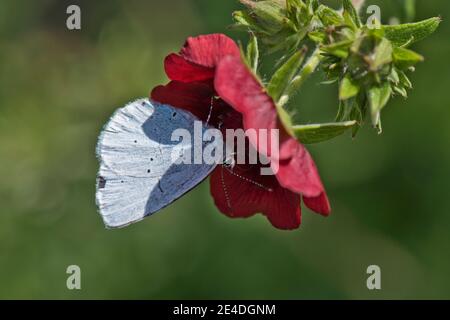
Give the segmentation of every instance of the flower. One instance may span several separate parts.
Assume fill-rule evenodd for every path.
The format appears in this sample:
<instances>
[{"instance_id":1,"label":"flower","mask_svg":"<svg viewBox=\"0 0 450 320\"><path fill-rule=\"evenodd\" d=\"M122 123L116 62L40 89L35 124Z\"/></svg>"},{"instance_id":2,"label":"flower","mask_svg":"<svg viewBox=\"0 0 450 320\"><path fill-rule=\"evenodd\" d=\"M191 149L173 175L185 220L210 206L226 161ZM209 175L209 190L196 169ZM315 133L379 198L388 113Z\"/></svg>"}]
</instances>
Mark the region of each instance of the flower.
<instances>
[{"instance_id":1,"label":"flower","mask_svg":"<svg viewBox=\"0 0 450 320\"><path fill-rule=\"evenodd\" d=\"M326 216L330 214L330 205L313 159L303 145L286 133L278 117L275 104L255 75L251 72L242 60L239 48L233 40L222 34L211 34L188 39L179 54L170 54L165 60L165 70L171 82L166 85L154 88L150 95L153 100L187 110L211 125L223 129L278 129L282 132L279 152L269 155L255 139L249 138L249 142L262 154L267 154L272 161L276 159L280 166L276 175L264 176L260 174L261 164L237 165L232 169L222 165L217 167L211 175L210 189L216 205L222 213L234 218L249 217L262 212L277 229L297 229L301 223L301 196L309 209Z\"/></svg>"}]
</instances>

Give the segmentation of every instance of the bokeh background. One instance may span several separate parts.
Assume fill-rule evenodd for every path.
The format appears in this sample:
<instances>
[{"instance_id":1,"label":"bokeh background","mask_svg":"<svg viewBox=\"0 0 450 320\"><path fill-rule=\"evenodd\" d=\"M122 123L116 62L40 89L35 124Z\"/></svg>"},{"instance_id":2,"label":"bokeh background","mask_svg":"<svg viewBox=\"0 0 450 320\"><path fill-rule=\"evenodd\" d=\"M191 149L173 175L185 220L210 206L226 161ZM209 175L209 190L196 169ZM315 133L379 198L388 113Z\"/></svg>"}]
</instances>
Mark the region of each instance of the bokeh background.
<instances>
[{"instance_id":1,"label":"bokeh background","mask_svg":"<svg viewBox=\"0 0 450 320\"><path fill-rule=\"evenodd\" d=\"M293 233L274 230L263 216L242 220L230 220L215 208L206 182L165 210L142 222L122 230L106 231L97 212L94 199L97 164L95 149L98 133L114 110L134 98L146 96L152 87L167 82L163 68L163 59L168 52L178 51L187 36L221 31L236 37L244 36L230 31L231 12L240 7L236 0L140 0L122 1L0 0L0 298L33 298L237 299L293 299L308 298L331 299L415 298L436 299L450 298L450 125L450 28L446 18L450 11L450 2L446 0L417 1L417 20L442 14L444 22L436 34L414 47L427 58L412 77L415 87L408 100L395 98L384 112L384 134L379 136L368 125L354 141L347 136L309 148L318 165L334 209L332 216L325 219L305 209L301 228ZM319 85L317 76L293 102L301 107L300 117L304 123L333 119L337 103L335 87ZM66 27L66 7L71 4L80 4L82 12L82 31L69 31ZM373 263L382 268L382 291L369 291L366 287L366 267ZM82 272L82 291L66 289L66 267L73 264L80 265ZM381 4L383 18L401 14L393 1L368 1Z\"/></svg>"}]
</instances>

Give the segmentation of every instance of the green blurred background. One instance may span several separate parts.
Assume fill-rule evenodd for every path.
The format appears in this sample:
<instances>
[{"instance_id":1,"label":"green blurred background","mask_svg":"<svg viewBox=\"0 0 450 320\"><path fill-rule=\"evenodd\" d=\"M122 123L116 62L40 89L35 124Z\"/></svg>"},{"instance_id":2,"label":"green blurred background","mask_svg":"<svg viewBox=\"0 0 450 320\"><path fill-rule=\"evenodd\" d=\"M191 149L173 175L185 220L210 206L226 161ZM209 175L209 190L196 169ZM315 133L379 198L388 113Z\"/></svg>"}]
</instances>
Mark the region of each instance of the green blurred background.
<instances>
[{"instance_id":1,"label":"green blurred background","mask_svg":"<svg viewBox=\"0 0 450 320\"><path fill-rule=\"evenodd\" d=\"M417 20L442 14L444 22L435 35L414 47L427 58L412 77L415 87L408 100L394 99L384 112L384 134L380 136L367 126L354 141L348 136L309 148L319 167L334 210L332 216L326 219L304 209L302 228L293 232L277 231L261 215L245 220L233 220L225 217L215 208L206 182L165 210L140 223L121 230L106 231L97 212L94 199L97 162L95 155L96 140L101 128L115 109L135 98L147 95L151 88L167 81L163 68L164 55L179 49L187 36L222 31L236 37L226 28L231 22L231 11L240 7L235 0L66 1L56 0L29 1L0 0L0 298L141 298L145 299L250 298L266 299L333 298L341 299L404 298L450 298L450 206L449 201L450 155L449 141L450 137L450 28L445 18L450 11L449 0L418 0ZM322 79L316 77L293 102L301 106L301 119L305 123L332 119L336 108L336 88L316 84ZM66 30L66 7L75 2L82 9L82 31ZM382 290L373 292L366 288L366 267L372 264L380 265L382 272ZM80 265L82 272L82 291L66 289L66 267L73 264ZM368 1L381 4L383 17L398 13L392 1Z\"/></svg>"}]
</instances>

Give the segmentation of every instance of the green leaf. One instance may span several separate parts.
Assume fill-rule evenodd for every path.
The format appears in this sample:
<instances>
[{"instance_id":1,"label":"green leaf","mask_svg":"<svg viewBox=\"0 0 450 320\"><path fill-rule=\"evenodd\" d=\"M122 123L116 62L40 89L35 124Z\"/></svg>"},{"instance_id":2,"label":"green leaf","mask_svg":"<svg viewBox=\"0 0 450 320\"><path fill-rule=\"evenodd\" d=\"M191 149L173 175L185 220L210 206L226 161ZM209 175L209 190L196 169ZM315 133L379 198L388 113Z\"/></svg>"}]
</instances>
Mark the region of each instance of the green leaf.
<instances>
[{"instance_id":1,"label":"green leaf","mask_svg":"<svg viewBox=\"0 0 450 320\"><path fill-rule=\"evenodd\" d=\"M252 17L246 12L242 11L236 11L234 12L233 13L233 18L235 22L235 24L231 26L233 29L237 29L245 31L251 30L260 34L264 34L267 35L268 33L259 26L256 20Z\"/></svg>"},{"instance_id":2,"label":"green leaf","mask_svg":"<svg viewBox=\"0 0 450 320\"><path fill-rule=\"evenodd\" d=\"M346 40L338 42L329 45L323 46L322 45L321 50L327 53L343 59L347 58L349 54L349 50L352 44L353 44L353 40Z\"/></svg>"},{"instance_id":3,"label":"green leaf","mask_svg":"<svg viewBox=\"0 0 450 320\"><path fill-rule=\"evenodd\" d=\"M378 45L375 50L373 61L371 65L372 70L376 71L377 70L381 67L392 62L393 48L391 42L385 38L382 38L381 42Z\"/></svg>"},{"instance_id":4,"label":"green leaf","mask_svg":"<svg viewBox=\"0 0 450 320\"><path fill-rule=\"evenodd\" d=\"M305 57L306 49L304 48L298 51L291 56L286 63L283 64L275 73L269 83L267 89L269 94L277 104L280 104L280 98L287 92L290 85L295 76L299 73L301 67Z\"/></svg>"},{"instance_id":5,"label":"green leaf","mask_svg":"<svg viewBox=\"0 0 450 320\"><path fill-rule=\"evenodd\" d=\"M394 86L393 88L394 92L401 95L402 97L407 98L408 96L406 89L402 87Z\"/></svg>"},{"instance_id":6,"label":"green leaf","mask_svg":"<svg viewBox=\"0 0 450 320\"><path fill-rule=\"evenodd\" d=\"M389 82L384 82L383 84L373 87L369 89L367 95L371 112L372 123L375 127L379 127L380 123L380 112L385 106L389 100L391 96L392 90Z\"/></svg>"},{"instance_id":7,"label":"green leaf","mask_svg":"<svg viewBox=\"0 0 450 320\"><path fill-rule=\"evenodd\" d=\"M316 49L307 60L298 75L295 76L290 84L286 93L287 99L283 103L285 104L291 95L295 94L299 90L303 84L315 71L319 65L322 59L322 57L319 49Z\"/></svg>"},{"instance_id":8,"label":"green leaf","mask_svg":"<svg viewBox=\"0 0 450 320\"><path fill-rule=\"evenodd\" d=\"M372 113L378 112L382 110L385 106L389 100L391 93L391 88L389 82L386 82L381 85L372 87L373 88L369 89L368 96L369 102L371 109Z\"/></svg>"},{"instance_id":9,"label":"green leaf","mask_svg":"<svg viewBox=\"0 0 450 320\"><path fill-rule=\"evenodd\" d=\"M309 39L316 43L323 43L326 39L326 33L323 31L316 30L316 31L309 32L308 35Z\"/></svg>"},{"instance_id":10,"label":"green leaf","mask_svg":"<svg viewBox=\"0 0 450 320\"><path fill-rule=\"evenodd\" d=\"M358 132L361 127L364 120L365 112L365 107L363 110L359 107L354 107L351 112L350 117L352 119L356 119L354 120L358 123L352 128L352 138L356 137L356 136Z\"/></svg>"},{"instance_id":11,"label":"green leaf","mask_svg":"<svg viewBox=\"0 0 450 320\"><path fill-rule=\"evenodd\" d=\"M258 69L259 57L259 53L258 42L257 37L252 34L249 43L248 42L246 53L246 57L250 67L256 75Z\"/></svg>"},{"instance_id":12,"label":"green leaf","mask_svg":"<svg viewBox=\"0 0 450 320\"><path fill-rule=\"evenodd\" d=\"M342 80L340 85L339 94L339 99L342 100L346 100L355 96L359 93L360 89L359 85L354 81L353 80L350 75L347 74Z\"/></svg>"},{"instance_id":13,"label":"green leaf","mask_svg":"<svg viewBox=\"0 0 450 320\"><path fill-rule=\"evenodd\" d=\"M319 1L317 0L306 0L306 4L311 12L314 12L318 9L319 5Z\"/></svg>"},{"instance_id":14,"label":"green leaf","mask_svg":"<svg viewBox=\"0 0 450 320\"><path fill-rule=\"evenodd\" d=\"M244 5L248 7L256 18L264 27L268 32L274 33L282 29L285 22L285 15L284 10L280 4L276 2L272 1L257 1L257 2L249 0L240 0Z\"/></svg>"},{"instance_id":15,"label":"green leaf","mask_svg":"<svg viewBox=\"0 0 450 320\"><path fill-rule=\"evenodd\" d=\"M392 69L390 75L388 77L389 80L395 84L398 84L400 81L400 79L397 71L395 67L393 68Z\"/></svg>"},{"instance_id":16,"label":"green leaf","mask_svg":"<svg viewBox=\"0 0 450 320\"><path fill-rule=\"evenodd\" d=\"M351 0L343 0L343 10L344 8L343 14L344 18L352 23L356 28L360 28L362 25L359 15Z\"/></svg>"},{"instance_id":17,"label":"green leaf","mask_svg":"<svg viewBox=\"0 0 450 320\"><path fill-rule=\"evenodd\" d=\"M245 27L250 28L255 25L256 25L256 23L253 18L249 16L246 12L242 11L236 11L234 12L233 12L232 16L236 23Z\"/></svg>"},{"instance_id":18,"label":"green leaf","mask_svg":"<svg viewBox=\"0 0 450 320\"><path fill-rule=\"evenodd\" d=\"M404 72L403 71L399 71L398 73L400 81L400 84L404 87L410 89L413 87L411 82Z\"/></svg>"},{"instance_id":19,"label":"green leaf","mask_svg":"<svg viewBox=\"0 0 450 320\"><path fill-rule=\"evenodd\" d=\"M409 45L413 43L421 40L431 35L436 30L439 25L441 21L441 17L436 17L414 23L410 23L390 26L386 25L382 27L384 29L386 37L396 46L400 46Z\"/></svg>"},{"instance_id":20,"label":"green leaf","mask_svg":"<svg viewBox=\"0 0 450 320\"><path fill-rule=\"evenodd\" d=\"M352 137L355 137L363 123L365 115L366 110L365 103L365 95L361 94L357 96L357 97L342 101L340 101L338 113L335 120L340 122L347 121L356 121L356 125L352 129Z\"/></svg>"},{"instance_id":21,"label":"green leaf","mask_svg":"<svg viewBox=\"0 0 450 320\"><path fill-rule=\"evenodd\" d=\"M324 5L320 5L316 13L319 18L320 19L324 26L341 25L345 24L343 17L334 10L329 7Z\"/></svg>"},{"instance_id":22,"label":"green leaf","mask_svg":"<svg viewBox=\"0 0 450 320\"><path fill-rule=\"evenodd\" d=\"M418 63L423 61L424 57L417 53L411 50L405 48L397 47L394 50L393 54L394 60L396 66L402 69L406 69L417 64Z\"/></svg>"},{"instance_id":23,"label":"green leaf","mask_svg":"<svg viewBox=\"0 0 450 320\"><path fill-rule=\"evenodd\" d=\"M287 15L291 21L295 21L293 22L300 25L300 21L299 18L302 18L301 13L306 11L306 6L304 2L300 0L286 0L286 7ZM304 14L304 18L308 18Z\"/></svg>"},{"instance_id":24,"label":"green leaf","mask_svg":"<svg viewBox=\"0 0 450 320\"><path fill-rule=\"evenodd\" d=\"M305 4L300 0L286 0L286 9L288 13L295 11L295 10L300 8L301 6L305 6Z\"/></svg>"},{"instance_id":25,"label":"green leaf","mask_svg":"<svg viewBox=\"0 0 450 320\"><path fill-rule=\"evenodd\" d=\"M349 129L356 125L356 121L349 121L345 122L329 123L321 124L299 125L292 126L292 129L294 134L299 141L304 144L311 144L323 142L334 138L342 134Z\"/></svg>"}]
</instances>

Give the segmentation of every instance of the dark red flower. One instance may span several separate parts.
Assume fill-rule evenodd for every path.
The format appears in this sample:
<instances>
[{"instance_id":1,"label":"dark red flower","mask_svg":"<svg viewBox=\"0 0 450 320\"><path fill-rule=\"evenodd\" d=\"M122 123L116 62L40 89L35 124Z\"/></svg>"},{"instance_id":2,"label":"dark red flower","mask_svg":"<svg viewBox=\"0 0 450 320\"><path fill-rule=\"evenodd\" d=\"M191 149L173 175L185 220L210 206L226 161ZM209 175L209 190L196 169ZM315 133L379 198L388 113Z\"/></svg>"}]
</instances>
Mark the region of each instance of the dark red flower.
<instances>
[{"instance_id":1,"label":"dark red flower","mask_svg":"<svg viewBox=\"0 0 450 320\"><path fill-rule=\"evenodd\" d=\"M259 212L263 213L275 227L282 229L294 229L299 227L301 220L300 194L309 208L323 215L328 215L330 211L329 203L317 169L313 160L304 146L286 133L279 120L274 102L266 92L263 86L242 61L239 48L233 40L221 34L214 34L188 39L180 54L170 54L165 61L165 70L171 81L168 85L155 87L150 96L153 100L187 110L203 121L209 120L209 124L225 129L229 128L260 129L279 129L282 133L279 152L270 155L255 139L250 138L250 142L259 152L280 163L277 175L265 176L260 174L261 165L237 165L232 169L225 166L218 166L211 175L211 193L219 210L230 217L242 218L251 216ZM212 100L213 107L210 113Z\"/></svg>"}]
</instances>

